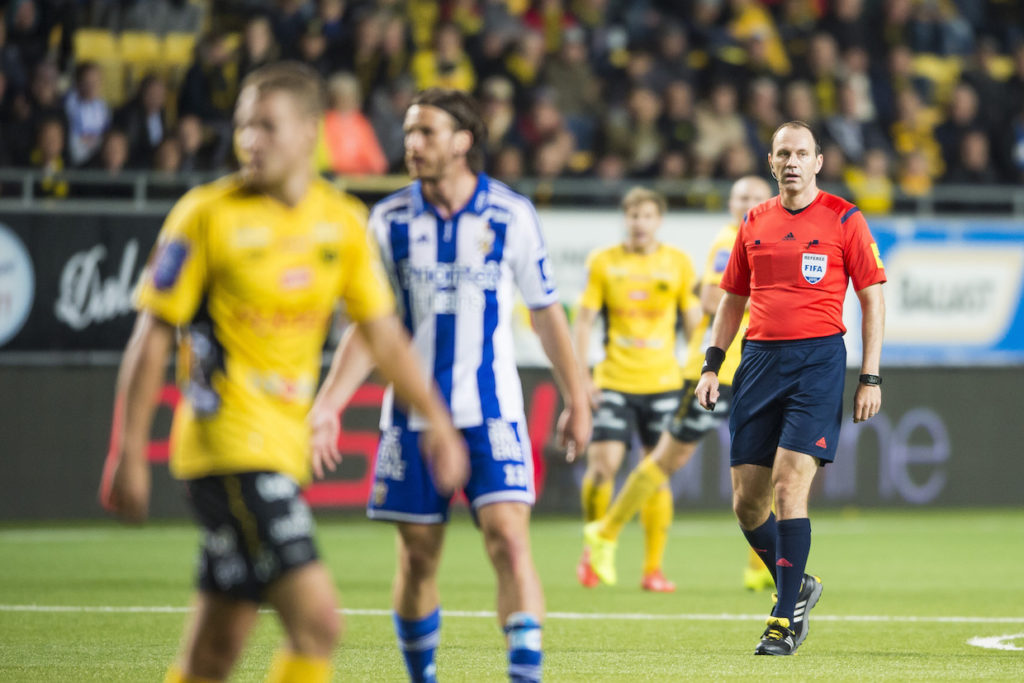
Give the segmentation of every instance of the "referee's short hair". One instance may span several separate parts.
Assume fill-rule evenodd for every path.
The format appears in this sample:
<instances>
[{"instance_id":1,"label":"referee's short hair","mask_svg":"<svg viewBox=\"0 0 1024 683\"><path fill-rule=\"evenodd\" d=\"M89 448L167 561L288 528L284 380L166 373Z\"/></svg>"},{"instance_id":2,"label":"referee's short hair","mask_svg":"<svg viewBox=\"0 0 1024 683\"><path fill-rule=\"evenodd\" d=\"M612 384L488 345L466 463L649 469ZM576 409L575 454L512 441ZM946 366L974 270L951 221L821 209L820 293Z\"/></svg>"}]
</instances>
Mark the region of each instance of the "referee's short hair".
<instances>
[{"instance_id":1,"label":"referee's short hair","mask_svg":"<svg viewBox=\"0 0 1024 683\"><path fill-rule=\"evenodd\" d=\"M664 195L654 190L638 186L631 189L623 196L621 203L621 208L623 212L627 212L637 205L646 202L651 202L655 204L660 215L664 215L667 210L667 201Z\"/></svg>"},{"instance_id":2,"label":"referee's short hair","mask_svg":"<svg viewBox=\"0 0 1024 683\"><path fill-rule=\"evenodd\" d=\"M432 106L441 109L450 115L455 122L455 131L466 130L471 134L473 141L466 155L467 166L475 173L483 172L484 165L484 146L487 136L485 123L478 103L473 97L462 91L434 87L415 94L410 103L410 107L414 105Z\"/></svg>"},{"instance_id":3,"label":"referee's short hair","mask_svg":"<svg viewBox=\"0 0 1024 683\"><path fill-rule=\"evenodd\" d=\"M244 78L241 84L241 91L253 86L260 95L272 92L284 92L290 95L307 115L318 118L322 115L326 107L326 88L322 78L317 71L308 65L297 61L281 61L271 63L255 69Z\"/></svg>"},{"instance_id":4,"label":"referee's short hair","mask_svg":"<svg viewBox=\"0 0 1024 683\"><path fill-rule=\"evenodd\" d=\"M821 146L811 126L806 122L798 120L793 120L781 124L774 132L771 137L770 153L774 154L774 146L775 140L779 132L787 128L797 128L807 130L810 134L814 143L815 155L821 155L822 151Z\"/></svg>"}]
</instances>

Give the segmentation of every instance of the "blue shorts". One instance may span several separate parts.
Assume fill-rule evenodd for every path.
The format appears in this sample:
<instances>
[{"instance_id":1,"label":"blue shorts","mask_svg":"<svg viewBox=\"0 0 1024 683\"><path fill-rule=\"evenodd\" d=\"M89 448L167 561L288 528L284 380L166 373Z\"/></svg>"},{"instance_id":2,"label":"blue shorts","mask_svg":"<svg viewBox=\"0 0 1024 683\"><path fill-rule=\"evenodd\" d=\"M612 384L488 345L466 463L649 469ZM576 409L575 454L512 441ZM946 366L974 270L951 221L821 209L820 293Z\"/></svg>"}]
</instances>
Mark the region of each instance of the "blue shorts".
<instances>
[{"instance_id":1,"label":"blue shorts","mask_svg":"<svg viewBox=\"0 0 1024 683\"><path fill-rule=\"evenodd\" d=\"M846 350L841 334L827 337L779 342L746 341L733 385L733 401L730 422L731 446L730 465L753 464L771 467L778 447L812 455L823 465L834 460L841 425L846 364Z\"/></svg>"},{"instance_id":2,"label":"blue shorts","mask_svg":"<svg viewBox=\"0 0 1024 683\"><path fill-rule=\"evenodd\" d=\"M382 433L377 452L374 481L367 510L368 518L379 520L431 524L447 522L451 497L443 497L435 488L427 465L420 454L420 432L393 426ZM518 422L511 422L498 418L488 418L483 425L460 429L466 441L470 457L470 475L464 491L474 514L481 506L498 502L520 502L532 505L535 501L534 478L531 447L524 427Z\"/></svg>"}]
</instances>

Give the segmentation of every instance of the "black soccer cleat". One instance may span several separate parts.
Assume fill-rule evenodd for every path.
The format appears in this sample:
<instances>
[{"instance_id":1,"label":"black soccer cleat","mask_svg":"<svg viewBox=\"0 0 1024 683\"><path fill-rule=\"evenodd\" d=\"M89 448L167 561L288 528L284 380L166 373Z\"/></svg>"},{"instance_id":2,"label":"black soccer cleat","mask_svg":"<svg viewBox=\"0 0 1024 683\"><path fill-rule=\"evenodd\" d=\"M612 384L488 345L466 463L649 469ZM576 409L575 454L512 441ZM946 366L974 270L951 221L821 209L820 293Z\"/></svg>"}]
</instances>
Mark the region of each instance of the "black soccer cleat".
<instances>
[{"instance_id":1,"label":"black soccer cleat","mask_svg":"<svg viewBox=\"0 0 1024 683\"><path fill-rule=\"evenodd\" d=\"M823 591L823 586L819 577L808 574L804 574L799 595L795 607L791 627L795 635L794 649L803 643L809 633L809 611L818 603Z\"/></svg>"},{"instance_id":2,"label":"black soccer cleat","mask_svg":"<svg viewBox=\"0 0 1024 683\"><path fill-rule=\"evenodd\" d=\"M784 618L774 617L767 617L767 627L759 643L755 649L755 655L761 655L784 656L793 654L796 649L795 636L794 632L790 627L790 621Z\"/></svg>"}]
</instances>

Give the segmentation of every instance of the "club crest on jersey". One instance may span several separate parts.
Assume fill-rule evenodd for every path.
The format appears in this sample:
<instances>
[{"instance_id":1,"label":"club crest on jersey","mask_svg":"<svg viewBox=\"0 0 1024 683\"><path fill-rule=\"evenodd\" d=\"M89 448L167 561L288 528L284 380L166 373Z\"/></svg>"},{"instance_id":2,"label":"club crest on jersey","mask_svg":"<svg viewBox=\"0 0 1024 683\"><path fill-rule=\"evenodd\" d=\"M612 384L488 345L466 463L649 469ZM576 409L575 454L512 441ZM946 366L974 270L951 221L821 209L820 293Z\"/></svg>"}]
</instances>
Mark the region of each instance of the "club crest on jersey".
<instances>
[{"instance_id":1,"label":"club crest on jersey","mask_svg":"<svg viewBox=\"0 0 1024 683\"><path fill-rule=\"evenodd\" d=\"M484 226L479 239L479 246L480 252L486 256L493 250L495 239L495 234L493 230L490 226Z\"/></svg>"},{"instance_id":2,"label":"club crest on jersey","mask_svg":"<svg viewBox=\"0 0 1024 683\"><path fill-rule=\"evenodd\" d=\"M802 253L802 273L805 280L810 284L815 284L822 280L826 273L827 269L827 255L823 254L807 253Z\"/></svg>"}]
</instances>

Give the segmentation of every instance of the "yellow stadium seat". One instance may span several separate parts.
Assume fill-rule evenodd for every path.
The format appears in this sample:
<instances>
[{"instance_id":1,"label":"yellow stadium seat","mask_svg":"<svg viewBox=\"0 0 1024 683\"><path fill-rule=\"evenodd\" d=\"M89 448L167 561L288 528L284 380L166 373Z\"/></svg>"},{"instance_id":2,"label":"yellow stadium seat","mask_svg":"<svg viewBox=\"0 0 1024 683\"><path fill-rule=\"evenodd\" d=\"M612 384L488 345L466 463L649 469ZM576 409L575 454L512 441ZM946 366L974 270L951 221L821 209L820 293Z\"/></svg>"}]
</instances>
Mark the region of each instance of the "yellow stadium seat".
<instances>
[{"instance_id":1,"label":"yellow stadium seat","mask_svg":"<svg viewBox=\"0 0 1024 683\"><path fill-rule=\"evenodd\" d=\"M142 77L148 73L157 70L161 63L161 42L158 36L154 33L143 31L123 31L118 38L119 55L124 66L124 84L125 92L131 96Z\"/></svg>"},{"instance_id":2,"label":"yellow stadium seat","mask_svg":"<svg viewBox=\"0 0 1024 683\"><path fill-rule=\"evenodd\" d=\"M196 38L196 34L173 32L164 36L161 54L163 64L167 67L188 67L193 61Z\"/></svg>"},{"instance_id":3,"label":"yellow stadium seat","mask_svg":"<svg viewBox=\"0 0 1024 683\"><path fill-rule=\"evenodd\" d=\"M79 29L74 33L73 46L75 62L89 61L108 62L117 60L118 56L116 41L114 34L108 30L88 28L90 29Z\"/></svg>"},{"instance_id":4,"label":"yellow stadium seat","mask_svg":"<svg viewBox=\"0 0 1024 683\"><path fill-rule=\"evenodd\" d=\"M101 69L103 84L103 98L113 107L121 103L124 93L124 82L121 62L115 36L112 32L102 29L84 28L75 31L72 42L75 62L79 64L88 61L96 62Z\"/></svg>"}]
</instances>

